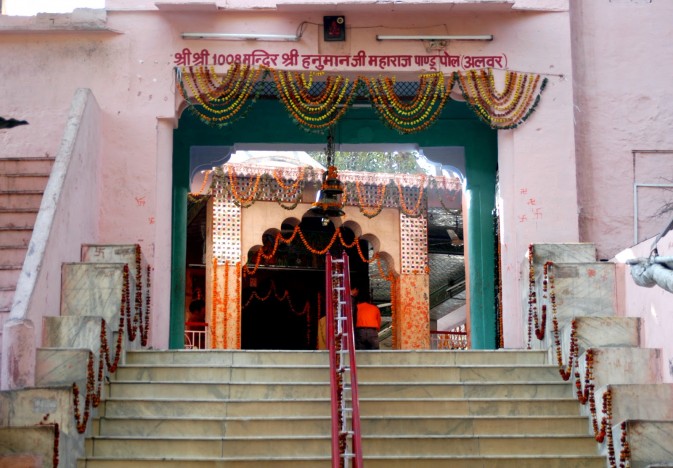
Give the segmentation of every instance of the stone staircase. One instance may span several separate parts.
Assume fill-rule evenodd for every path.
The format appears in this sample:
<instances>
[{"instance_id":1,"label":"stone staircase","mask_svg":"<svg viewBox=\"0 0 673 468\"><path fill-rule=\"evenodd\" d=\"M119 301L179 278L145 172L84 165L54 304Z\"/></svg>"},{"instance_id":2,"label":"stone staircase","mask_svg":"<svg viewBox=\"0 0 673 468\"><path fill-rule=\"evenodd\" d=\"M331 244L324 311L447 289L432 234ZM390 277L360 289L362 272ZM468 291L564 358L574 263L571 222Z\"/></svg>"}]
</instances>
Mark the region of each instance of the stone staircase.
<instances>
[{"instance_id":1,"label":"stone staircase","mask_svg":"<svg viewBox=\"0 0 673 468\"><path fill-rule=\"evenodd\" d=\"M50 158L1 158L0 163L0 344L3 324L10 310L19 275L22 267L43 193L46 186L54 159Z\"/></svg>"},{"instance_id":2,"label":"stone staircase","mask_svg":"<svg viewBox=\"0 0 673 468\"><path fill-rule=\"evenodd\" d=\"M86 456L78 461L79 468L123 466L127 467L304 466L330 466L330 412L328 358L327 352L251 351L137 351L127 353L125 365L118 369L108 385L106 399L84 448ZM599 456L596 442L587 434L588 423L572 393L572 384L561 381L556 366L548 365L545 351L395 351L391 352L357 352L364 460L367 467L433 467L445 465L460 467L494 466L509 467L605 467L605 457Z\"/></svg>"},{"instance_id":3,"label":"stone staircase","mask_svg":"<svg viewBox=\"0 0 673 468\"><path fill-rule=\"evenodd\" d=\"M591 369L595 398L596 416L599 426L604 416L603 403L606 394L610 393L611 411L610 418L616 462L619 463L623 422L630 451L630 467L673 466L673 384L663 383L661 350L641 347L640 318L617 316L617 280L614 262L596 262L594 245L588 244L538 244L533 246L533 267L536 279L536 295L538 299L546 295L542 289L544 263L553 262L549 282L554 284L563 363L567 363L573 326L577 345L576 357L582 378ZM542 340L537 341L533 335L532 344L534 348L549 350L550 363L557 361L552 330L552 310L550 306L546 324L547 332ZM610 443L606 438L601 447L601 453L608 456ZM582 414L591 417L591 405L588 401L582 408Z\"/></svg>"}]
</instances>

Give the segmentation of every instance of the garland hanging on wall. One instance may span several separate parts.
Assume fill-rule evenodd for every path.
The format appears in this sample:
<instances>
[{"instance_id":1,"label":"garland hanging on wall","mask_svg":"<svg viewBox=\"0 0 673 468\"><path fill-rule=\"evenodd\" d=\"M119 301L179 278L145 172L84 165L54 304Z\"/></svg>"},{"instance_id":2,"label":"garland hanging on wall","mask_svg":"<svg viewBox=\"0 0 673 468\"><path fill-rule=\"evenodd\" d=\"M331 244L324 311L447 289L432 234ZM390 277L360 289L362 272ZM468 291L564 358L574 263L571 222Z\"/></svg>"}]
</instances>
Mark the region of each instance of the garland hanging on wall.
<instances>
[{"instance_id":1,"label":"garland hanging on wall","mask_svg":"<svg viewBox=\"0 0 673 468\"><path fill-rule=\"evenodd\" d=\"M484 70L468 70L463 74L457 73L461 90L466 101L479 118L494 129L509 129L516 128L528 119L539 103L541 94L547 83L547 78L541 79L539 75L506 71L504 88L501 92L496 89L495 80L491 69Z\"/></svg>"},{"instance_id":2,"label":"garland hanging on wall","mask_svg":"<svg viewBox=\"0 0 673 468\"><path fill-rule=\"evenodd\" d=\"M247 65L233 64L222 79L218 79L213 67L198 67L178 70L177 86L180 93L187 103L190 111L205 123L221 127L232 123L243 117L259 97L258 93L252 94L262 73L262 69L255 69ZM189 94L185 87L189 88Z\"/></svg>"},{"instance_id":3,"label":"garland hanging on wall","mask_svg":"<svg viewBox=\"0 0 673 468\"><path fill-rule=\"evenodd\" d=\"M340 171L340 177L345 182L343 200L344 205L357 206L364 216L371 219L381 213L383 207L398 208L408 217L416 218L424 214L428 192L440 200L441 204L448 211L443 197L448 193L447 201L454 201L461 192L460 181L444 177L430 177L423 175L410 176L406 175L381 174L362 176L358 172ZM310 167L293 168L289 170L276 168L270 175L266 169L226 164L225 168L215 168L213 172L213 184L223 188L222 193L231 196L233 203L242 208L248 208L258 201L275 201L285 210L294 210L301 201L307 184L312 184L319 189L319 174Z\"/></svg>"},{"instance_id":4,"label":"garland hanging on wall","mask_svg":"<svg viewBox=\"0 0 673 468\"><path fill-rule=\"evenodd\" d=\"M425 129L435 122L445 105L454 82L454 74L449 75L448 83L443 73L437 72L420 75L418 90L409 103L405 102L395 91L395 85L396 81L394 77L376 78L362 78L368 89L374 108L387 125L403 134L414 133Z\"/></svg>"},{"instance_id":5,"label":"garland hanging on wall","mask_svg":"<svg viewBox=\"0 0 673 468\"><path fill-rule=\"evenodd\" d=\"M457 71L447 74L440 72L419 74L417 92L409 99L403 99L395 89L397 81L394 76L375 78L361 76L351 79L339 74L325 75L322 71L305 73L280 70L264 66L255 69L249 65L233 64L221 79L212 67L198 66L176 68L176 87L191 111L206 124L221 127L231 124L243 117L259 97L262 89L261 83L272 77L277 95L294 121L307 131L323 132L338 121L352 105L361 88L368 93L368 98L385 124L403 134L418 132L427 128L437 120L449 97L456 80L468 105L482 121L495 129L514 129L528 119L539 103L541 94L548 82L539 75L506 70L504 90L498 91L492 69ZM318 87L315 77L325 77Z\"/></svg>"}]
</instances>

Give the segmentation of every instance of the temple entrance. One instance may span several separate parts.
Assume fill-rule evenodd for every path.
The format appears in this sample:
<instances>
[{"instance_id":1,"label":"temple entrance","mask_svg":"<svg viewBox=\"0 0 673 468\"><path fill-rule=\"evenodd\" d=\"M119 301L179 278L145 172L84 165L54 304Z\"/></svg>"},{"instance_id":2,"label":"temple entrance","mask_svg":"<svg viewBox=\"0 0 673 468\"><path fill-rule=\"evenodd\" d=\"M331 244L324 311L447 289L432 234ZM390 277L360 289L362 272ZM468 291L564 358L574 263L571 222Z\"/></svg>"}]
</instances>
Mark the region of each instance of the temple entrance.
<instances>
[{"instance_id":1,"label":"temple entrance","mask_svg":"<svg viewBox=\"0 0 673 468\"><path fill-rule=\"evenodd\" d=\"M432 160L441 161L442 147L463 147L465 164L465 193L468 197L464 217L467 223L465 233L457 232L467 245L469 236L470 280L470 322L479 325L472 329L472 348L495 348L494 273L495 267L492 214L494 202L496 163L497 158L495 133L477 121L461 102L449 102L435 125L416 135L399 135L382 126L370 108L353 108L336 126L337 139L340 145L380 142L396 142L400 144L411 144L436 153L431 155ZM180 226L178 219L188 219L185 201L190 190L191 175L200 163L194 159L194 146L217 149L206 162L211 163L220 160L240 142L277 147L284 145L324 147L324 136L305 132L292 125L277 101L266 101L257 103L244 120L221 129L215 129L205 126L192 115L184 114L175 133L174 146L174 230L173 237L174 259L174 272L184 271L173 278L173 318L171 322L171 347L183 347L184 328L185 292L189 293L189 275L183 263L187 253L187 230L185 225ZM273 121L273 125L257 125L262 122Z\"/></svg>"}]
</instances>

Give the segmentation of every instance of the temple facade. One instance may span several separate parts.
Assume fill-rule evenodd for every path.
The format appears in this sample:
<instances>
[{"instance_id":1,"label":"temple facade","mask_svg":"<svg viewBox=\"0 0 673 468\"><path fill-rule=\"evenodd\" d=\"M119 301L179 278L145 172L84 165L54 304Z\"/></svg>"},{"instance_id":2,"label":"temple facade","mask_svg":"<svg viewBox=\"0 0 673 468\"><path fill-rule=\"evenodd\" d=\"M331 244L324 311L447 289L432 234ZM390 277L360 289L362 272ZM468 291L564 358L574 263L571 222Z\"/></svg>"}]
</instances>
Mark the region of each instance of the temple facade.
<instances>
[{"instance_id":1,"label":"temple facade","mask_svg":"<svg viewBox=\"0 0 673 468\"><path fill-rule=\"evenodd\" d=\"M45 318L61 315L62 264L80 261L82 245L138 245L150 278L151 314L147 320L147 343L155 349L182 348L193 281L201 281L209 327L208 348L246 348L244 306L256 287L260 297L270 291L269 277L251 279L255 271L308 271L308 276L320 274L319 256L329 248L364 249L361 272L376 268L389 283L394 349L430 348L430 268L428 260L428 209L449 205L462 214L459 234L465 261L467 337L471 349L525 348L530 344L529 287L531 244L593 243L598 260L622 258L615 282L622 294L613 301L618 314L643 317L643 338L663 349L663 380L672 381L673 347L663 334L673 325L670 304L651 290L632 287L624 259L642 251L623 252L658 235L671 216L672 149L669 66L672 53L666 42L673 6L659 0L616 0L597 2L558 0L339 2L327 5L293 0L164 1L108 0L104 10L78 9L72 13L0 18L2 116L29 122L0 132L0 158L52 159L52 173L32 232L22 242L26 253L2 294L2 387L11 389L31 382L34 352L44 337ZM345 186L344 215L330 217L325 236L305 236L298 247L313 255L292 253L293 265L268 264L265 238L278 250L309 229L311 212L325 167L297 164L264 167L228 162L235 151L323 151L329 130L333 132L335 151L417 151L436 164L435 174L353 173L336 167ZM201 205L207 219L197 268L188 263L191 208ZM298 275L293 281L312 285L311 304L319 304L320 282L312 283ZM305 297L293 306L300 316Z\"/></svg>"}]
</instances>

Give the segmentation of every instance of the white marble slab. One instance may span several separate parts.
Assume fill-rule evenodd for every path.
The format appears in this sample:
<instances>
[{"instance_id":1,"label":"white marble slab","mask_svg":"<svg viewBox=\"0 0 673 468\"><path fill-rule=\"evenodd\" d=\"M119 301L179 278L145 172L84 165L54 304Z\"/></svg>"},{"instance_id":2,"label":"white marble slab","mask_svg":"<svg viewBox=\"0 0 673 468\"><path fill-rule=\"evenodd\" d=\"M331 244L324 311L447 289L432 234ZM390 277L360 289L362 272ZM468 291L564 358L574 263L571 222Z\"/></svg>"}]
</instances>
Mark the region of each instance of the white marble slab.
<instances>
[{"instance_id":1,"label":"white marble slab","mask_svg":"<svg viewBox=\"0 0 673 468\"><path fill-rule=\"evenodd\" d=\"M662 382L661 365L661 350L646 348L618 348L593 348L593 354L594 358L593 373L595 388L599 388L607 385L628 384L650 384ZM580 367L584 376L585 374L586 353L580 356Z\"/></svg>"},{"instance_id":2,"label":"white marble slab","mask_svg":"<svg viewBox=\"0 0 673 468\"><path fill-rule=\"evenodd\" d=\"M602 403L603 395L608 387L612 392L612 402L613 424L626 420L634 419L653 420L666 420L673 421L673 384L663 383L655 384L618 384L601 387L596 390L597 402ZM673 433L671 433L671 444L673 449ZM598 405L597 409L601 411L603 405Z\"/></svg>"},{"instance_id":3,"label":"white marble slab","mask_svg":"<svg viewBox=\"0 0 673 468\"><path fill-rule=\"evenodd\" d=\"M80 389L85 389L86 385L90 350L82 349L38 348L37 353L35 385L38 387L59 386L68 386L76 382ZM98 368L98 360L94 359L94 373Z\"/></svg>"},{"instance_id":4,"label":"white marble slab","mask_svg":"<svg viewBox=\"0 0 673 468\"><path fill-rule=\"evenodd\" d=\"M640 319L635 317L591 317L581 316L575 318L577 343L579 349L578 354L582 355L588 348L631 347L639 347ZM572 324L568 324L561 330L561 345L564 362L567 362L572 328Z\"/></svg>"},{"instance_id":5,"label":"white marble slab","mask_svg":"<svg viewBox=\"0 0 673 468\"><path fill-rule=\"evenodd\" d=\"M615 316L617 308L615 283L616 279L615 264L604 262L592 263L564 263L554 264L550 271L550 279L553 275L557 318L560 329L571 323L573 318L581 316L598 317L606 317ZM531 343L533 349L548 349L553 343L552 332L553 320L553 313L551 299L551 284L549 284L547 293L543 292L543 265L537 265L534 270L536 281L535 287L537 304L537 316L542 318L542 305L547 304L546 332L543 340L538 340L533 332ZM527 335L528 319L528 306L524 311L524 331ZM528 301L527 295L525 301L526 305Z\"/></svg>"},{"instance_id":6,"label":"white marble slab","mask_svg":"<svg viewBox=\"0 0 673 468\"><path fill-rule=\"evenodd\" d=\"M94 263L67 263L62 265L62 283L61 316L95 316L104 318L108 323L114 323L118 321L122 295L123 281L123 263L98 264ZM129 274L130 294L130 302L132 309L134 305L133 295L135 279L133 274Z\"/></svg>"},{"instance_id":7,"label":"white marble slab","mask_svg":"<svg viewBox=\"0 0 673 468\"><path fill-rule=\"evenodd\" d=\"M554 244L534 244L533 248L534 252L534 260L535 264L541 266L548 261L556 263L571 263L596 262L596 249L594 244L586 243L556 243Z\"/></svg>"},{"instance_id":8,"label":"white marble slab","mask_svg":"<svg viewBox=\"0 0 673 468\"><path fill-rule=\"evenodd\" d=\"M97 354L101 343L101 329L103 322L102 317L86 316L64 316L62 317L45 317L43 320L43 332L42 343L43 347L52 348L84 348L92 351ZM106 331L109 344L112 340L109 323ZM115 327L119 324L114 323Z\"/></svg>"},{"instance_id":9,"label":"white marble slab","mask_svg":"<svg viewBox=\"0 0 673 468\"><path fill-rule=\"evenodd\" d=\"M655 420L628 420L626 426L627 440L629 444L631 455L631 468L659 467L673 466L673 421ZM621 429L619 424L612 427L615 440L615 451L618 457L621 450Z\"/></svg>"}]
</instances>

